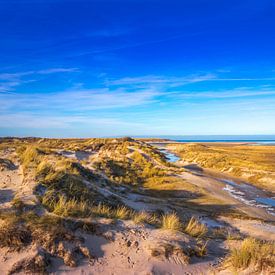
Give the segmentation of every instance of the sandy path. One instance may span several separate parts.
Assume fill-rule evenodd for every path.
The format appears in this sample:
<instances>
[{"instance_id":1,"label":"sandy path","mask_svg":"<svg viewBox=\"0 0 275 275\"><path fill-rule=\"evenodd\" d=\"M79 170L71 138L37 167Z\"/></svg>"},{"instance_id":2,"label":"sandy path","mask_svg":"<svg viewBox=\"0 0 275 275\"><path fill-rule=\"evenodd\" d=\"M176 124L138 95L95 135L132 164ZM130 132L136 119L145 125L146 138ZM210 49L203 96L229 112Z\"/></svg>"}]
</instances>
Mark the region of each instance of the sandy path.
<instances>
[{"instance_id":1,"label":"sandy path","mask_svg":"<svg viewBox=\"0 0 275 275\"><path fill-rule=\"evenodd\" d=\"M22 187L23 179L23 173L22 169L19 165L18 163L14 163L14 168L10 170L9 169L5 169L1 171L0 172L0 208L5 208L9 206L11 201L17 193L22 191L23 185Z\"/></svg>"}]
</instances>

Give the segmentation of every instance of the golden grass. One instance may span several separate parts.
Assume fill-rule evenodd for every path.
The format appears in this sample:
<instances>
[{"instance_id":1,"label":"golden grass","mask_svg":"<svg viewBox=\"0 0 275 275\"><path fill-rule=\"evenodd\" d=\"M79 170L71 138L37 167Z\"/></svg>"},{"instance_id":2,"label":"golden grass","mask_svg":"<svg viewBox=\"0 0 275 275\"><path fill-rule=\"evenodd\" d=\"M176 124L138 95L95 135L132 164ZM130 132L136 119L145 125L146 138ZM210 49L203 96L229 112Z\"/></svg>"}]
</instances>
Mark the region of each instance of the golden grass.
<instances>
[{"instance_id":1,"label":"golden grass","mask_svg":"<svg viewBox=\"0 0 275 275\"><path fill-rule=\"evenodd\" d=\"M132 217L132 221L133 219L134 223L139 224L144 223L150 221L150 216L147 212L143 211L139 211L141 212L133 212Z\"/></svg>"},{"instance_id":2,"label":"golden grass","mask_svg":"<svg viewBox=\"0 0 275 275\"><path fill-rule=\"evenodd\" d=\"M44 178L49 175L52 175L54 173L54 169L52 165L47 161L45 160L43 160L37 165L35 173L36 178Z\"/></svg>"},{"instance_id":3,"label":"golden grass","mask_svg":"<svg viewBox=\"0 0 275 275\"><path fill-rule=\"evenodd\" d=\"M192 217L189 221L187 225L184 229L184 232L194 237L203 237L207 232L208 231L207 226L201 223L194 217Z\"/></svg>"},{"instance_id":4,"label":"golden grass","mask_svg":"<svg viewBox=\"0 0 275 275\"><path fill-rule=\"evenodd\" d=\"M87 217L90 215L91 211L89 204L87 201L81 200L79 201L75 199L69 199L64 196L65 195L60 195L57 197L53 196L55 191L53 190L51 191L46 193L46 194L42 199L42 204L49 207L52 213L64 217Z\"/></svg>"},{"instance_id":5,"label":"golden grass","mask_svg":"<svg viewBox=\"0 0 275 275\"><path fill-rule=\"evenodd\" d=\"M112 217L116 219L120 219L125 220L123 219L128 219L130 215L130 211L127 207L123 206L119 206L113 210L112 213Z\"/></svg>"},{"instance_id":6,"label":"golden grass","mask_svg":"<svg viewBox=\"0 0 275 275\"><path fill-rule=\"evenodd\" d=\"M182 226L181 222L179 218L176 213L168 213L163 215L161 221L161 228L166 230L179 231L181 230Z\"/></svg>"},{"instance_id":7,"label":"golden grass","mask_svg":"<svg viewBox=\"0 0 275 275\"><path fill-rule=\"evenodd\" d=\"M225 261L225 265L229 265L231 267L236 270L245 269L251 267L257 271L262 271L262 270L270 268L274 270L275 266L275 247L274 243L263 242L252 238L246 238L241 244L240 248L232 248L229 255Z\"/></svg>"},{"instance_id":8,"label":"golden grass","mask_svg":"<svg viewBox=\"0 0 275 275\"><path fill-rule=\"evenodd\" d=\"M36 166L39 162L39 160L41 153L41 151L35 146L30 145L25 148L24 147L20 148L17 152L20 158L21 162L21 163L25 169L28 168L34 164L36 164Z\"/></svg>"},{"instance_id":9,"label":"golden grass","mask_svg":"<svg viewBox=\"0 0 275 275\"><path fill-rule=\"evenodd\" d=\"M107 217L111 217L111 213L112 211L111 207L108 206L104 204L100 203L99 205L95 206L93 206L91 211L93 212L91 213L97 216Z\"/></svg>"},{"instance_id":10,"label":"golden grass","mask_svg":"<svg viewBox=\"0 0 275 275\"><path fill-rule=\"evenodd\" d=\"M128 219L131 217L131 210L129 209L125 206L119 206L115 208L112 208L102 203L100 204L92 207L91 211L93 215L98 216L115 219L127 220Z\"/></svg>"},{"instance_id":11,"label":"golden grass","mask_svg":"<svg viewBox=\"0 0 275 275\"><path fill-rule=\"evenodd\" d=\"M197 192L198 188L182 179L177 177L169 176L156 176L147 179L144 185L145 188L153 190L169 191L178 190L188 191L193 192Z\"/></svg>"}]
</instances>

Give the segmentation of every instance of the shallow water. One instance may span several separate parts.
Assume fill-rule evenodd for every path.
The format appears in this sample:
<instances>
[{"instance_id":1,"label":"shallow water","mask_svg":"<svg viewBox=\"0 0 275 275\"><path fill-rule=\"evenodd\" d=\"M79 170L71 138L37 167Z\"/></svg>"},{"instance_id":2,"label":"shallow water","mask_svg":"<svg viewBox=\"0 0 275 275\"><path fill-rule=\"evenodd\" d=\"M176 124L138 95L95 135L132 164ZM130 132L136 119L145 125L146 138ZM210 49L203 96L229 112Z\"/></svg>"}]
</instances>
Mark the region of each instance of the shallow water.
<instances>
[{"instance_id":1,"label":"shallow water","mask_svg":"<svg viewBox=\"0 0 275 275\"><path fill-rule=\"evenodd\" d=\"M269 198L265 191L258 188L252 185L243 182L239 183L232 180L226 179L222 179L216 176L210 176L217 180L225 185L223 189L236 199L246 204L247 205L265 209L268 213L275 216L275 198ZM181 159L171 152L164 149L160 151L162 151L170 162L175 162ZM201 174L204 172L198 172Z\"/></svg>"},{"instance_id":2,"label":"shallow water","mask_svg":"<svg viewBox=\"0 0 275 275\"><path fill-rule=\"evenodd\" d=\"M162 153L164 153L169 162L176 162L180 160L180 157L179 157L173 153L170 152L164 149L160 149Z\"/></svg>"},{"instance_id":3,"label":"shallow water","mask_svg":"<svg viewBox=\"0 0 275 275\"><path fill-rule=\"evenodd\" d=\"M275 207L275 199L271 198L256 198L256 201L261 203Z\"/></svg>"}]
</instances>

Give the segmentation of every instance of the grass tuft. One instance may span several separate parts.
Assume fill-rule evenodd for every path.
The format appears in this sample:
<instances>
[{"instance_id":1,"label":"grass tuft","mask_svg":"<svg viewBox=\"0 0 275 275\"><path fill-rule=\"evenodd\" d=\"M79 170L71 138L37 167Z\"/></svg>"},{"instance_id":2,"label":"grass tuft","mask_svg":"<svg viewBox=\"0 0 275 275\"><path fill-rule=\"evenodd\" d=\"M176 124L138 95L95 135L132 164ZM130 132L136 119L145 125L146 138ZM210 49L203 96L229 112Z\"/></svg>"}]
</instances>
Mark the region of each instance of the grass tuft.
<instances>
[{"instance_id":1,"label":"grass tuft","mask_svg":"<svg viewBox=\"0 0 275 275\"><path fill-rule=\"evenodd\" d=\"M252 238L246 238L241 244L240 248L235 248L231 249L230 255L226 259L225 263L232 267L236 270L245 269L252 266L255 270L260 271L264 270L266 268L270 268L274 270L275 266L275 247L274 243L263 242Z\"/></svg>"},{"instance_id":2,"label":"grass tuft","mask_svg":"<svg viewBox=\"0 0 275 275\"><path fill-rule=\"evenodd\" d=\"M149 219L150 221L150 215L144 211L139 211L141 212L133 212L132 216L132 220L133 220L135 224L140 224L148 221Z\"/></svg>"},{"instance_id":3,"label":"grass tuft","mask_svg":"<svg viewBox=\"0 0 275 275\"><path fill-rule=\"evenodd\" d=\"M208 231L207 226L201 223L194 217L192 217L189 221L187 225L184 230L185 233L194 237L203 237L207 232Z\"/></svg>"},{"instance_id":4,"label":"grass tuft","mask_svg":"<svg viewBox=\"0 0 275 275\"><path fill-rule=\"evenodd\" d=\"M176 213L170 213L168 214L164 214L162 217L161 224L161 228L164 229L168 230L177 231L181 230L182 226L182 225L179 218Z\"/></svg>"},{"instance_id":5,"label":"grass tuft","mask_svg":"<svg viewBox=\"0 0 275 275\"><path fill-rule=\"evenodd\" d=\"M130 211L127 207L123 206L118 206L117 208L113 210L112 214L113 218L117 219L121 219L123 220L128 219L130 215Z\"/></svg>"}]
</instances>

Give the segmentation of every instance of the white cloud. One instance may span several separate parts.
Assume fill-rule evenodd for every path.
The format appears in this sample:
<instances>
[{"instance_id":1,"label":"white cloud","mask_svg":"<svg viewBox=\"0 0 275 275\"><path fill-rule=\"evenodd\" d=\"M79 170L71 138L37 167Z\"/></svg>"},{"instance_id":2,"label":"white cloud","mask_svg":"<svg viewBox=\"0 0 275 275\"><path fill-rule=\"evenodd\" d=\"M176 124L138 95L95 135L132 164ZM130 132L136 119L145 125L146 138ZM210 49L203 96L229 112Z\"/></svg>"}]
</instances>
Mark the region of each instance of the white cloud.
<instances>
[{"instance_id":1,"label":"white cloud","mask_svg":"<svg viewBox=\"0 0 275 275\"><path fill-rule=\"evenodd\" d=\"M26 79L27 76L31 76L33 77L36 75L50 74L61 73L65 73L74 72L78 70L77 68L49 68L44 70L30 71L11 73L0 73L0 93L5 92L14 91L16 87L21 85L25 83L34 81L36 80L30 79Z\"/></svg>"},{"instance_id":2,"label":"white cloud","mask_svg":"<svg viewBox=\"0 0 275 275\"><path fill-rule=\"evenodd\" d=\"M200 92L192 91L185 91L173 93L172 95L177 94L179 98L199 98L204 99L202 98L213 99L233 98L250 97L269 95L275 95L275 89L273 88L269 88L271 89L261 86L257 88L242 87L234 89L225 90L211 91L204 91Z\"/></svg>"},{"instance_id":3,"label":"white cloud","mask_svg":"<svg viewBox=\"0 0 275 275\"><path fill-rule=\"evenodd\" d=\"M68 128L72 126L82 124L91 127L99 126L130 125L117 119L109 118L103 118L88 116L71 115L71 116L58 115L54 116L44 115L25 113L17 113L11 114L0 115L0 127L11 128L17 127L26 128L33 128L37 129L50 128Z\"/></svg>"},{"instance_id":4,"label":"white cloud","mask_svg":"<svg viewBox=\"0 0 275 275\"><path fill-rule=\"evenodd\" d=\"M180 86L192 83L207 81L212 80L217 78L216 74L212 74L208 73L210 74L192 75L185 76L179 77L167 77L163 76L149 75L138 77L127 77L119 79L106 81L106 84L111 85L121 86L130 85L139 85L143 84L150 85L157 85L161 84L164 85L168 85L172 87Z\"/></svg>"},{"instance_id":5,"label":"white cloud","mask_svg":"<svg viewBox=\"0 0 275 275\"><path fill-rule=\"evenodd\" d=\"M69 90L55 93L17 94L10 94L4 93L0 94L0 100L6 103L0 107L0 110L10 110L15 108L19 108L25 110L39 109L41 111L39 112L52 110L57 111L78 111L76 112L84 111L105 109L126 108L155 102L157 96L161 95L161 93L154 90L146 89L135 92L129 92L123 88L112 90L106 88L104 89L83 89Z\"/></svg>"},{"instance_id":6,"label":"white cloud","mask_svg":"<svg viewBox=\"0 0 275 275\"><path fill-rule=\"evenodd\" d=\"M78 71L78 68L48 68L50 69L40 70L35 73L42 74L50 74L57 73L70 72L74 72Z\"/></svg>"}]
</instances>

